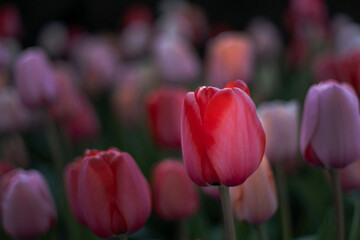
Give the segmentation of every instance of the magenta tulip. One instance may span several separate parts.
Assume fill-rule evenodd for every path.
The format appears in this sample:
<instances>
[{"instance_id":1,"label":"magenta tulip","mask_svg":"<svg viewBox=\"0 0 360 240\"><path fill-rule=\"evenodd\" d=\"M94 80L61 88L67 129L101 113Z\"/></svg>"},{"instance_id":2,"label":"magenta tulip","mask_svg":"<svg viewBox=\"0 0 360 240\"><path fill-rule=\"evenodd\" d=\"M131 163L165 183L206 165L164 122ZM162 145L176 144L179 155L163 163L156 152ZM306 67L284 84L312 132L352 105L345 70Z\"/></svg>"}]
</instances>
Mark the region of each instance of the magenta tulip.
<instances>
[{"instance_id":1,"label":"magenta tulip","mask_svg":"<svg viewBox=\"0 0 360 240\"><path fill-rule=\"evenodd\" d=\"M87 150L82 158L73 163L68 165L65 172L65 179L69 201L72 209L77 219L91 228L94 233L100 237L104 238L108 238L121 233L132 233L140 229L149 217L151 210L151 194L149 185L134 160L128 153L120 151L116 149L110 149L106 151L94 150Z\"/></svg>"},{"instance_id":2,"label":"magenta tulip","mask_svg":"<svg viewBox=\"0 0 360 240\"><path fill-rule=\"evenodd\" d=\"M2 222L5 231L13 238L28 239L35 238L47 232L54 224L57 218L55 205L48 186L42 175L37 170L26 171L19 169L10 172L3 177L1 183L2 194L1 211Z\"/></svg>"},{"instance_id":3,"label":"magenta tulip","mask_svg":"<svg viewBox=\"0 0 360 240\"><path fill-rule=\"evenodd\" d=\"M334 168L341 168L350 164L360 158L360 130L359 103L355 92L347 83L340 84L331 80L312 86L309 90L306 97L304 108L301 131L301 151L306 161L311 165L319 167Z\"/></svg>"},{"instance_id":4,"label":"magenta tulip","mask_svg":"<svg viewBox=\"0 0 360 240\"><path fill-rule=\"evenodd\" d=\"M213 87L200 87L194 92L189 92L186 96L184 102L182 116L182 146L183 160L188 174L195 183L202 186L211 185L216 185L235 186L242 183L256 170L260 163L265 150L265 135L257 115L255 105L251 99L246 84L242 81L238 81L229 83L225 89L220 89Z\"/></svg>"}]
</instances>

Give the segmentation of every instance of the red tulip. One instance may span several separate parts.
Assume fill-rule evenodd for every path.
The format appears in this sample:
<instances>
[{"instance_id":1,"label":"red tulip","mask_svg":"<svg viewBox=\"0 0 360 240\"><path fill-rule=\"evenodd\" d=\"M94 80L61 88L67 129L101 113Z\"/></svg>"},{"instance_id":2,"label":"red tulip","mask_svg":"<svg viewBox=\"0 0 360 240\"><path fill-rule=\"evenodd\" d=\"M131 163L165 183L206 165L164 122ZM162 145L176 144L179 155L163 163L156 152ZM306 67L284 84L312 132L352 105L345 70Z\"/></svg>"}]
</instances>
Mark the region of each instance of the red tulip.
<instances>
[{"instance_id":1,"label":"red tulip","mask_svg":"<svg viewBox=\"0 0 360 240\"><path fill-rule=\"evenodd\" d=\"M56 82L49 62L46 56L44 51L40 48L34 47L26 50L19 56L16 62L15 75L15 81L21 98L24 103L25 104L30 107L40 107L49 105L54 101L57 96Z\"/></svg>"},{"instance_id":2,"label":"red tulip","mask_svg":"<svg viewBox=\"0 0 360 240\"><path fill-rule=\"evenodd\" d=\"M3 177L1 182L2 200L1 205L2 221L4 229L11 237L20 239L35 238L47 232L55 223L57 216L54 202L47 184L40 172L34 170L28 171L18 169L8 173Z\"/></svg>"},{"instance_id":3,"label":"red tulip","mask_svg":"<svg viewBox=\"0 0 360 240\"><path fill-rule=\"evenodd\" d=\"M230 193L233 210L236 218L240 221L244 221L255 224L259 224L266 221L274 214L277 209L277 196L272 171L269 163L265 155L262 162L257 170L241 185L234 187L230 188Z\"/></svg>"},{"instance_id":4,"label":"red tulip","mask_svg":"<svg viewBox=\"0 0 360 240\"><path fill-rule=\"evenodd\" d=\"M213 87L200 87L194 92L189 92L186 96L184 102L182 116L182 150L185 167L189 176L195 183L202 186L209 185L216 185L221 184L227 186L235 186L244 182L256 169L259 165L263 156L265 147L265 135L260 122L257 116L255 105L251 99L246 84L242 81L230 82L225 89L220 89Z\"/></svg>"},{"instance_id":5,"label":"red tulip","mask_svg":"<svg viewBox=\"0 0 360 240\"><path fill-rule=\"evenodd\" d=\"M228 83L236 79L242 79L246 82L250 82L252 77L254 53L253 45L249 37L238 32L224 32L213 39L207 46L206 61L206 73L209 84L216 87L224 87Z\"/></svg>"},{"instance_id":6,"label":"red tulip","mask_svg":"<svg viewBox=\"0 0 360 240\"><path fill-rule=\"evenodd\" d=\"M157 142L162 146L167 147L171 147L175 148L181 146L181 110L184 98L186 94L185 90L181 88L161 88L151 93L148 97L146 103L150 122L150 126L154 137Z\"/></svg>"},{"instance_id":7,"label":"red tulip","mask_svg":"<svg viewBox=\"0 0 360 240\"><path fill-rule=\"evenodd\" d=\"M297 158L298 150L298 143L299 113L299 107L296 101L287 102L275 101L262 103L258 108L258 114L259 116L266 134L266 145L265 154L272 163L283 161L290 161Z\"/></svg>"},{"instance_id":8,"label":"red tulip","mask_svg":"<svg viewBox=\"0 0 360 240\"><path fill-rule=\"evenodd\" d=\"M327 81L322 83L312 86L308 92L305 100L301 131L301 151L306 161L311 165L329 168L341 168L350 164L360 158L360 127L359 104L356 94L352 88L347 83L340 84L334 81Z\"/></svg>"},{"instance_id":9,"label":"red tulip","mask_svg":"<svg viewBox=\"0 0 360 240\"><path fill-rule=\"evenodd\" d=\"M199 197L194 185L187 175L182 162L174 159L166 159L156 165L152 172L152 182L154 197L154 210L159 216L166 220L180 220L194 215L199 209Z\"/></svg>"},{"instance_id":10,"label":"red tulip","mask_svg":"<svg viewBox=\"0 0 360 240\"><path fill-rule=\"evenodd\" d=\"M151 210L151 194L149 185L134 160L128 153L120 151L116 149L110 149L106 151L94 150L87 150L82 158L73 163L68 165L65 172L65 179L69 201L72 209L78 220L90 227L95 234L103 238L108 238L114 235L122 233L131 233L140 229L149 217Z\"/></svg>"}]
</instances>

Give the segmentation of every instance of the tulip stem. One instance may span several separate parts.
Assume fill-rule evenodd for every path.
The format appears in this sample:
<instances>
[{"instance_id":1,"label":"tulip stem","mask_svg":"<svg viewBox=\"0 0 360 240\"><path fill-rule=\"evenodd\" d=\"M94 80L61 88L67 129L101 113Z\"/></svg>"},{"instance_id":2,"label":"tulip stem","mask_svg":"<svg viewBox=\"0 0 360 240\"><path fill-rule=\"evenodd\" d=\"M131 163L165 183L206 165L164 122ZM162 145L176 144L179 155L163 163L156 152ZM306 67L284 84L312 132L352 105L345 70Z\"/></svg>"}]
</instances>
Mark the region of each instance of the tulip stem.
<instances>
[{"instance_id":1,"label":"tulip stem","mask_svg":"<svg viewBox=\"0 0 360 240\"><path fill-rule=\"evenodd\" d=\"M329 169L330 176L332 188L333 188L333 193L335 209L336 217L336 232L337 240L344 240L344 218L343 207L342 192L340 182L339 173L337 169Z\"/></svg>"},{"instance_id":2,"label":"tulip stem","mask_svg":"<svg viewBox=\"0 0 360 240\"><path fill-rule=\"evenodd\" d=\"M220 185L219 188L220 195L221 197L221 201L223 213L226 236L226 240L236 240L236 237L234 225L233 214L231 206L230 199L229 187L224 186Z\"/></svg>"},{"instance_id":3,"label":"tulip stem","mask_svg":"<svg viewBox=\"0 0 360 240\"><path fill-rule=\"evenodd\" d=\"M292 233L291 225L290 208L287 189L286 182L286 177L283 170L281 161L280 163L278 162L279 163L275 163L275 170L278 189L278 195L282 224L282 228L283 240L290 240L291 238L291 231Z\"/></svg>"},{"instance_id":4,"label":"tulip stem","mask_svg":"<svg viewBox=\"0 0 360 240\"><path fill-rule=\"evenodd\" d=\"M189 239L188 236L186 220L180 220L178 221L177 238L179 240L187 240Z\"/></svg>"},{"instance_id":5,"label":"tulip stem","mask_svg":"<svg viewBox=\"0 0 360 240\"><path fill-rule=\"evenodd\" d=\"M128 239L127 234L119 234L117 237L118 240L127 240Z\"/></svg>"},{"instance_id":6,"label":"tulip stem","mask_svg":"<svg viewBox=\"0 0 360 240\"><path fill-rule=\"evenodd\" d=\"M267 239L265 237L264 231L261 225L259 224L255 224L254 226L256 230L258 237L259 240L263 240Z\"/></svg>"}]
</instances>

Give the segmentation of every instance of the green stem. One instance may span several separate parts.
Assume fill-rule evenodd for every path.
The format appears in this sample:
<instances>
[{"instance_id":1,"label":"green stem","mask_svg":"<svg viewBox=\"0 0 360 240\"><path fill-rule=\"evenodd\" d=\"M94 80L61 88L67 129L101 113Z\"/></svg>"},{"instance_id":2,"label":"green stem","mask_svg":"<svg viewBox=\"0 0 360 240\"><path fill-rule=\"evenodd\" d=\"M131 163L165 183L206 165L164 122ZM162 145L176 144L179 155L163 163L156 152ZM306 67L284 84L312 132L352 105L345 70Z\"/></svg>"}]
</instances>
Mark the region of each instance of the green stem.
<instances>
[{"instance_id":1,"label":"green stem","mask_svg":"<svg viewBox=\"0 0 360 240\"><path fill-rule=\"evenodd\" d=\"M266 240L264 232L262 226L258 224L255 224L254 226L256 230L257 236L258 234L258 239L261 240Z\"/></svg>"},{"instance_id":2,"label":"green stem","mask_svg":"<svg viewBox=\"0 0 360 240\"><path fill-rule=\"evenodd\" d=\"M117 239L120 240L127 240L128 239L127 234L121 234L117 236Z\"/></svg>"},{"instance_id":3,"label":"green stem","mask_svg":"<svg viewBox=\"0 0 360 240\"><path fill-rule=\"evenodd\" d=\"M342 192L340 182L339 173L337 169L329 169L330 176L332 188L333 188L333 193L335 209L336 217L336 232L337 240L344 240L344 214L343 209Z\"/></svg>"},{"instance_id":4,"label":"green stem","mask_svg":"<svg viewBox=\"0 0 360 240\"><path fill-rule=\"evenodd\" d=\"M177 224L178 224L177 229L177 239L180 240L187 240L189 239L188 236L186 220L179 220Z\"/></svg>"},{"instance_id":5,"label":"green stem","mask_svg":"<svg viewBox=\"0 0 360 240\"><path fill-rule=\"evenodd\" d=\"M282 164L278 162L278 163L275 164L275 173L277 182L278 190L278 198L280 209L282 224L282 230L283 240L290 240L291 238L292 229L291 224L290 209L288 195L286 184L286 179L283 168L282 169Z\"/></svg>"},{"instance_id":6,"label":"green stem","mask_svg":"<svg viewBox=\"0 0 360 240\"><path fill-rule=\"evenodd\" d=\"M359 229L360 221L360 200L357 200L355 204L353 216L352 222L351 229L349 237L349 240L355 240L360 238L360 227Z\"/></svg>"},{"instance_id":7,"label":"green stem","mask_svg":"<svg viewBox=\"0 0 360 240\"><path fill-rule=\"evenodd\" d=\"M221 202L223 211L224 222L226 235L226 239L229 240L236 240L236 237L234 225L233 214L231 206L229 190L229 187L224 186L220 185L222 186L219 186L219 190L221 198Z\"/></svg>"}]
</instances>

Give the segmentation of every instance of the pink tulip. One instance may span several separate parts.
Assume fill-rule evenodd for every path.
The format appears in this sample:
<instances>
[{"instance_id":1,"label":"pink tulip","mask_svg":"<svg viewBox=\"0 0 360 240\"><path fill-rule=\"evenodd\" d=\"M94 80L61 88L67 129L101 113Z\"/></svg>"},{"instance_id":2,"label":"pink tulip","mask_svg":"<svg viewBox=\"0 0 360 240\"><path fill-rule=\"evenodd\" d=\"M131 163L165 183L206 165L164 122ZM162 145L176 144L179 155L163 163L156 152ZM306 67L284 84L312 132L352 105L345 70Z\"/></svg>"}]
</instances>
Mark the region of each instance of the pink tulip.
<instances>
[{"instance_id":1,"label":"pink tulip","mask_svg":"<svg viewBox=\"0 0 360 240\"><path fill-rule=\"evenodd\" d=\"M34 47L28 49L21 53L17 60L15 68L15 82L22 100L27 106L34 108L50 105L57 97L56 82L49 62L44 52L41 48Z\"/></svg>"},{"instance_id":2,"label":"pink tulip","mask_svg":"<svg viewBox=\"0 0 360 240\"><path fill-rule=\"evenodd\" d=\"M343 190L344 189L346 191L356 190L360 189L360 173L359 175L360 167L360 161L358 160L344 168L339 170L341 185Z\"/></svg>"},{"instance_id":3,"label":"pink tulip","mask_svg":"<svg viewBox=\"0 0 360 240\"><path fill-rule=\"evenodd\" d=\"M230 193L233 210L236 218L240 221L244 221L255 224L259 224L266 221L274 214L277 209L277 195L272 172L270 165L265 155L258 169L241 185L234 187L230 188Z\"/></svg>"},{"instance_id":4,"label":"pink tulip","mask_svg":"<svg viewBox=\"0 0 360 240\"><path fill-rule=\"evenodd\" d=\"M252 80L253 69L254 51L252 41L244 34L235 31L233 32L225 32L215 37L208 45L206 51L206 74L208 83L212 86L219 87L223 87L228 83L237 79L241 79L248 83Z\"/></svg>"},{"instance_id":5,"label":"pink tulip","mask_svg":"<svg viewBox=\"0 0 360 240\"><path fill-rule=\"evenodd\" d=\"M173 148L180 147L181 145L181 110L184 99L186 92L183 88L167 88L165 87L154 91L147 97L146 103L149 117L151 130L155 139L161 146Z\"/></svg>"},{"instance_id":6,"label":"pink tulip","mask_svg":"<svg viewBox=\"0 0 360 240\"><path fill-rule=\"evenodd\" d=\"M220 89L213 87L200 87L194 92L189 92L186 96L184 102L182 116L182 150L185 167L190 178L197 184L202 186L209 185L216 185L221 184L227 186L235 186L244 182L256 169L260 164L265 148L265 135L260 122L257 116L255 106L249 95L249 91L244 81L238 81L229 83L224 89Z\"/></svg>"},{"instance_id":7,"label":"pink tulip","mask_svg":"<svg viewBox=\"0 0 360 240\"><path fill-rule=\"evenodd\" d=\"M189 82L193 80L200 75L200 59L195 50L187 41L179 36L172 34L168 33L164 33L155 38L154 43L153 50L155 63L163 80L166 81L180 83L185 82Z\"/></svg>"},{"instance_id":8,"label":"pink tulip","mask_svg":"<svg viewBox=\"0 0 360 240\"><path fill-rule=\"evenodd\" d=\"M287 103L280 101L273 101L271 102L262 103L258 108L258 114L265 132L267 141L266 142L265 154L272 163L283 161L289 161L297 157L298 150L299 112L299 107L297 102L293 101Z\"/></svg>"},{"instance_id":9,"label":"pink tulip","mask_svg":"<svg viewBox=\"0 0 360 240\"><path fill-rule=\"evenodd\" d=\"M312 86L309 90L307 94L304 106L300 140L301 146L301 151L306 161L311 165L329 168L341 168L350 164L360 158L360 130L359 103L355 92L347 83L340 84L331 80Z\"/></svg>"},{"instance_id":10,"label":"pink tulip","mask_svg":"<svg viewBox=\"0 0 360 240\"><path fill-rule=\"evenodd\" d=\"M183 163L175 159L166 159L155 165L152 171L152 183L154 198L154 210L160 217L166 220L180 220L193 216L199 209L199 197L196 189L189 177L187 176Z\"/></svg>"},{"instance_id":11,"label":"pink tulip","mask_svg":"<svg viewBox=\"0 0 360 240\"><path fill-rule=\"evenodd\" d=\"M108 238L121 233L132 233L138 230L144 225L150 214L151 210L151 194L149 185L134 160L128 153L120 151L116 149L110 149L106 151L96 150L87 150L82 158L79 159L74 163L68 165L65 171L65 179L70 206L78 220L90 227L93 232L100 237L104 238Z\"/></svg>"},{"instance_id":12,"label":"pink tulip","mask_svg":"<svg viewBox=\"0 0 360 240\"><path fill-rule=\"evenodd\" d=\"M2 179L1 183L2 195L1 208L3 228L11 237L21 239L35 238L47 232L54 224L57 218L55 205L48 186L41 173L35 170L26 171L19 169L7 173Z\"/></svg>"}]
</instances>

